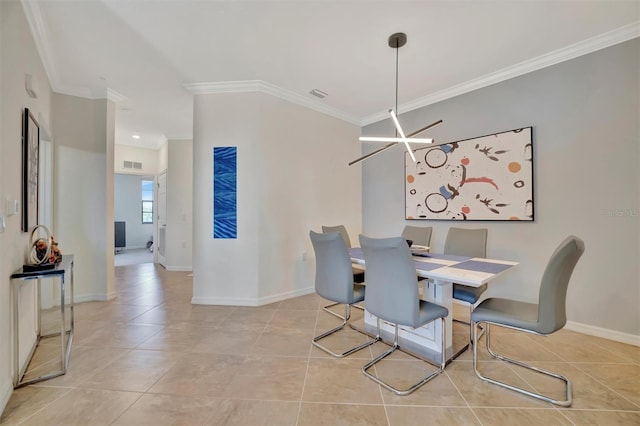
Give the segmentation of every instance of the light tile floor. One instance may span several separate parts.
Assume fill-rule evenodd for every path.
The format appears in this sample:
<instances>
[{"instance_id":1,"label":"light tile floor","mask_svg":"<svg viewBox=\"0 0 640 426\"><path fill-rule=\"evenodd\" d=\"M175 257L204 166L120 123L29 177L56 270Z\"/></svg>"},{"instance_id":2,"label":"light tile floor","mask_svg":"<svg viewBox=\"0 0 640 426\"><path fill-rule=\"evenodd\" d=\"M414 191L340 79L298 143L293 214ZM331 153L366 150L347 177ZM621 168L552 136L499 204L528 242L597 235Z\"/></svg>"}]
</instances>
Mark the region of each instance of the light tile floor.
<instances>
[{"instance_id":1,"label":"light tile floor","mask_svg":"<svg viewBox=\"0 0 640 426\"><path fill-rule=\"evenodd\" d=\"M337 319L321 310L324 300L313 294L257 308L190 305L192 280L188 273L167 271L153 264L116 267L118 297L112 301L76 304L76 327L69 371L66 375L15 390L0 420L5 425L424 425L428 424L511 425L640 425L640 348L564 330L546 338L494 330L495 346L509 354L564 373L574 382L574 402L572 408L559 408L480 381L474 374L469 350L448 366L445 372L406 398L393 395L362 375L360 367L386 348L381 342L344 359L334 359L311 345L312 336L337 325ZM377 372L400 386L432 367L399 353L377 368ZM482 364L483 370L510 382L541 389L559 397L563 392L557 384L488 360ZM362 335L349 330L326 343L337 349L364 339ZM489 360L485 350L481 349L481 359ZM42 343L45 349L58 341Z\"/></svg>"},{"instance_id":2,"label":"light tile floor","mask_svg":"<svg viewBox=\"0 0 640 426\"><path fill-rule=\"evenodd\" d=\"M149 249L143 248L137 249L123 249L115 253L114 262L116 267L122 266L139 264L146 263L152 263L154 257L153 253Z\"/></svg>"}]
</instances>

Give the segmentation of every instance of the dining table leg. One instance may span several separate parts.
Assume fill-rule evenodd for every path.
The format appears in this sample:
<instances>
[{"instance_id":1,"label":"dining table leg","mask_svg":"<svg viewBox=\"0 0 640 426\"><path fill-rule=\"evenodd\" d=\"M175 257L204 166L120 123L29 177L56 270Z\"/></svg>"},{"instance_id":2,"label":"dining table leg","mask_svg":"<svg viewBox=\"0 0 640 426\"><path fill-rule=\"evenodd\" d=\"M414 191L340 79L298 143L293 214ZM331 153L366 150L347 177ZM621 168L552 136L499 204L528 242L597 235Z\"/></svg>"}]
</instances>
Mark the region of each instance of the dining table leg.
<instances>
[{"instance_id":1,"label":"dining table leg","mask_svg":"<svg viewBox=\"0 0 640 426\"><path fill-rule=\"evenodd\" d=\"M445 320L445 334L442 333L442 322L434 322L435 330L435 343L437 347L441 347L441 338L445 338L446 355L449 360L454 356L452 347L453 339L452 327L453 301L452 297L453 285L451 282L439 280L422 280L423 286L423 299L440 305L447 308L449 313Z\"/></svg>"}]
</instances>

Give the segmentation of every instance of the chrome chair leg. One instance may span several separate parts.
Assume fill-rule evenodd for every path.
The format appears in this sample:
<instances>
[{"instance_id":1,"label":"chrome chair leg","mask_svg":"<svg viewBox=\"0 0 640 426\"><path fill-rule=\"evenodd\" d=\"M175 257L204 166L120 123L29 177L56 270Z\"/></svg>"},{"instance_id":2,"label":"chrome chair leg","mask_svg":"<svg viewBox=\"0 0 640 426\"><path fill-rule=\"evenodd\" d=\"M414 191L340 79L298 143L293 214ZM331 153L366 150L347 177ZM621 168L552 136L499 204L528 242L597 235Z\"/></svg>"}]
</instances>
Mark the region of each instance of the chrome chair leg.
<instances>
[{"instance_id":1,"label":"chrome chair leg","mask_svg":"<svg viewBox=\"0 0 640 426\"><path fill-rule=\"evenodd\" d=\"M480 336L478 334L479 323L472 323L473 345L473 365L475 373L480 379L516 392L548 402L558 406L567 407L572 406L572 384L568 378L559 374L530 365L521 361L515 360L499 354L493 351L490 346L490 322L484 322L486 331L485 336L486 347L489 353L493 358L519 366L551 377L560 380L565 383L566 396L566 400L556 400L547 396L511 385L499 381L482 375L478 370L477 365L477 341ZM516 330L533 334L538 334L531 331L514 327L509 327L498 324L493 324Z\"/></svg>"},{"instance_id":2,"label":"chrome chair leg","mask_svg":"<svg viewBox=\"0 0 640 426\"><path fill-rule=\"evenodd\" d=\"M377 363L398 350L402 351L398 344L398 324L395 325L395 332L394 341L390 349L380 355L370 362L365 365L362 369L363 374L386 389L398 395L403 396L410 394L432 379L436 376L443 372L446 364L446 326L445 319L441 318L443 330L442 341L442 359L438 369L420 380L416 383L405 389L399 389L390 385L367 371ZM378 340L380 335L379 328L379 319L378 322Z\"/></svg>"},{"instance_id":3,"label":"chrome chair leg","mask_svg":"<svg viewBox=\"0 0 640 426\"><path fill-rule=\"evenodd\" d=\"M452 321L460 323L469 326L469 341L472 345L474 341L473 338L473 331L471 323L466 321L454 318L452 318ZM478 325L480 332L478 338L482 337L485 331L484 327ZM469 305L469 311L470 316L473 310L474 306L474 305L470 304Z\"/></svg>"},{"instance_id":4,"label":"chrome chair leg","mask_svg":"<svg viewBox=\"0 0 640 426\"><path fill-rule=\"evenodd\" d=\"M324 338L337 332L343 329L347 324L350 317L350 311L351 305L346 304L344 317L338 316L343 319L342 324L335 328L323 333L320 335L312 339L312 344L327 353L328 353L337 358L342 358L347 356L368 346L369 346L377 341L377 339L369 340L362 344L351 348L341 353L337 353L322 345L318 342ZM334 315L339 316L335 312Z\"/></svg>"},{"instance_id":5,"label":"chrome chair leg","mask_svg":"<svg viewBox=\"0 0 640 426\"><path fill-rule=\"evenodd\" d=\"M335 302L330 304L323 307L322 309L326 312L344 321L345 319L343 316L329 309L330 308L338 305L341 303ZM352 307L359 309L364 311L364 307L353 303Z\"/></svg>"}]
</instances>

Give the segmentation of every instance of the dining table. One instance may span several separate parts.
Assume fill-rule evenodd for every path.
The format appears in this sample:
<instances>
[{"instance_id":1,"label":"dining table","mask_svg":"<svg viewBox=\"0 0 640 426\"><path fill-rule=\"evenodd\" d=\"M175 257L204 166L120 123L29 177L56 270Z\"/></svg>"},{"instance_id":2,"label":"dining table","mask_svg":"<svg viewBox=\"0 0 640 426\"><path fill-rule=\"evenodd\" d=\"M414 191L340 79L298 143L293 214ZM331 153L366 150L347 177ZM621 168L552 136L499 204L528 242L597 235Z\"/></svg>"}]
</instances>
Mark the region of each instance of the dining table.
<instances>
[{"instance_id":1,"label":"dining table","mask_svg":"<svg viewBox=\"0 0 640 426\"><path fill-rule=\"evenodd\" d=\"M434 321L419 328L399 326L399 342L401 347L413 353L436 362L441 358L441 340L444 335L448 362L456 358L469 347L468 328L465 334L465 339L462 345L454 348L452 320L453 304L453 283L476 287L489 283L497 277L517 266L518 262L504 260L433 253L426 247L412 246L410 250L414 261L417 277L426 278L417 281L420 298L446 307L449 311L445 324L445 334L441 331L442 322ZM365 332L372 335L377 334L377 318L366 310L366 298L363 324ZM354 247L349 250L352 263L366 270L366 260L361 248ZM394 325L381 320L380 325L381 337L388 342L393 341Z\"/></svg>"}]
</instances>

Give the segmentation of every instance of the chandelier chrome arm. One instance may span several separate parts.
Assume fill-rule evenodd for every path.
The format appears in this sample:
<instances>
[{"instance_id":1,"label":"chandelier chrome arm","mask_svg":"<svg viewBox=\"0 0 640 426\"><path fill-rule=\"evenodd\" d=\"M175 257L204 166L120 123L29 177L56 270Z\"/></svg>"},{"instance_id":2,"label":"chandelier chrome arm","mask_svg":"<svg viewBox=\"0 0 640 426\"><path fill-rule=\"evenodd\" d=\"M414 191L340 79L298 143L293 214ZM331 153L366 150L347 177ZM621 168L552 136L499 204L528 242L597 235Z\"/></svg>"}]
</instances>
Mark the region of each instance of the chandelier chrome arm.
<instances>
[{"instance_id":1,"label":"chandelier chrome arm","mask_svg":"<svg viewBox=\"0 0 640 426\"><path fill-rule=\"evenodd\" d=\"M400 141L394 141L378 149L359 158L348 163L349 167L350 166L366 159L381 152L398 144ZM430 124L408 135L405 139L408 139L411 143L411 137L421 133L444 122L443 120L439 120Z\"/></svg>"},{"instance_id":2,"label":"chandelier chrome arm","mask_svg":"<svg viewBox=\"0 0 640 426\"><path fill-rule=\"evenodd\" d=\"M404 137L406 138L392 137L360 137L360 142L383 142L414 143L418 143L429 144L433 142L433 139L429 138L412 138Z\"/></svg>"}]
</instances>

